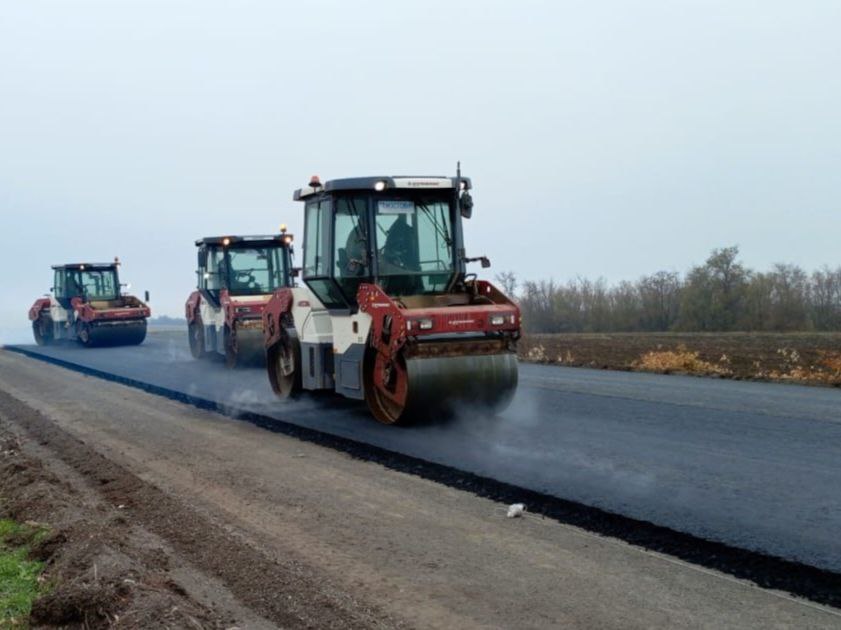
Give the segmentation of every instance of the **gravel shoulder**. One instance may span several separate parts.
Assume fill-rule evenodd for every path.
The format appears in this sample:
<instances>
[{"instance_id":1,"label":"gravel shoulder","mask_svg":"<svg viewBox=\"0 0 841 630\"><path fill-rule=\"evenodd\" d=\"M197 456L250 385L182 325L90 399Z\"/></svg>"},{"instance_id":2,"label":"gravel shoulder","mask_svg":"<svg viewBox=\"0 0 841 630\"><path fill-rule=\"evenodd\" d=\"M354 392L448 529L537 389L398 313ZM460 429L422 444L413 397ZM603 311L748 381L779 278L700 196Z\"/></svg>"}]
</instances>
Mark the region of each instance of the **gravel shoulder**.
<instances>
[{"instance_id":1,"label":"gravel shoulder","mask_svg":"<svg viewBox=\"0 0 841 630\"><path fill-rule=\"evenodd\" d=\"M237 625L241 627L576 627L580 628L725 627L839 627L838 612L574 528L528 514L522 519L505 519L506 506L304 442L132 389L0 351L0 428L16 439L21 456L37 463L79 499L67 503L85 505L93 523L119 521L114 545L160 550L161 564L139 561L138 575L150 572L171 589L206 627ZM33 500L15 507L25 518L62 521L35 494ZM197 627L187 620L174 619L168 627ZM0 503L8 509L9 485L5 485ZM113 533L90 530L107 542Z\"/></svg>"}]
</instances>

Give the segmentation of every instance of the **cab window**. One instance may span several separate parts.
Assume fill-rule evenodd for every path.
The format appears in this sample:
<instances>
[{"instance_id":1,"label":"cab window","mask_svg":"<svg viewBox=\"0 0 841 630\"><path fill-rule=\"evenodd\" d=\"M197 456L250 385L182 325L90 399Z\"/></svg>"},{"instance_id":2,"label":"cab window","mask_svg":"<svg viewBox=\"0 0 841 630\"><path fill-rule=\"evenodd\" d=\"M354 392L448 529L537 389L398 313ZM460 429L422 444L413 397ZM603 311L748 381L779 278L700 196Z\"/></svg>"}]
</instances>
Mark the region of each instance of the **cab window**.
<instances>
[{"instance_id":1,"label":"cab window","mask_svg":"<svg viewBox=\"0 0 841 630\"><path fill-rule=\"evenodd\" d=\"M308 203L305 210L305 241L304 276L323 276L327 274L327 259L329 250L330 203L327 199Z\"/></svg>"},{"instance_id":2,"label":"cab window","mask_svg":"<svg viewBox=\"0 0 841 630\"><path fill-rule=\"evenodd\" d=\"M365 196L349 196L339 198L336 202L334 238L334 276L347 300L353 302L360 284L371 275L368 247L369 241L365 219L366 215L367 203Z\"/></svg>"},{"instance_id":3,"label":"cab window","mask_svg":"<svg viewBox=\"0 0 841 630\"><path fill-rule=\"evenodd\" d=\"M379 272L381 282L387 293L395 295L440 292L445 290L455 272L452 223L449 203L444 200L415 197L383 199L377 202L375 218Z\"/></svg>"},{"instance_id":4,"label":"cab window","mask_svg":"<svg viewBox=\"0 0 841 630\"><path fill-rule=\"evenodd\" d=\"M53 291L54 295L58 298L64 297L65 293L64 270L56 270L54 276L54 284Z\"/></svg>"}]
</instances>

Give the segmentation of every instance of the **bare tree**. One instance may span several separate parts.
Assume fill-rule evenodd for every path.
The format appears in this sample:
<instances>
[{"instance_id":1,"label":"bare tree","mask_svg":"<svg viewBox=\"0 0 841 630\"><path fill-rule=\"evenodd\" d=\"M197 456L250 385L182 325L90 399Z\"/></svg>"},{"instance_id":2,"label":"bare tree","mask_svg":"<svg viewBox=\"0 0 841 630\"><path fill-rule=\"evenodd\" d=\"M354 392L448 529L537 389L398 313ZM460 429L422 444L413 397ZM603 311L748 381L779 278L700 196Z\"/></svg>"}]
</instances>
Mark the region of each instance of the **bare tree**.
<instances>
[{"instance_id":1,"label":"bare tree","mask_svg":"<svg viewBox=\"0 0 841 630\"><path fill-rule=\"evenodd\" d=\"M808 313L808 276L802 269L794 265L777 263L769 274L772 284L770 322L770 329L779 331L796 330L805 330L809 328Z\"/></svg>"},{"instance_id":2,"label":"bare tree","mask_svg":"<svg viewBox=\"0 0 841 630\"><path fill-rule=\"evenodd\" d=\"M712 251L705 263L689 270L684 280L678 273L662 271L641 278L635 283L625 281L610 287L602 278L594 281L578 277L561 285L552 280L524 282L519 301L526 329L531 332L666 331L670 330L705 331L757 330L762 331L841 330L841 267L834 269L826 267L809 275L795 265L778 263L768 272L755 272L744 267L738 260L738 247L727 247ZM513 271L497 275L497 282L510 294L518 285Z\"/></svg>"},{"instance_id":3,"label":"bare tree","mask_svg":"<svg viewBox=\"0 0 841 630\"><path fill-rule=\"evenodd\" d=\"M810 303L810 318L815 328L822 331L833 330L841 330L841 267L833 270L826 267L814 272L810 279L809 299Z\"/></svg>"},{"instance_id":4,"label":"bare tree","mask_svg":"<svg viewBox=\"0 0 841 630\"><path fill-rule=\"evenodd\" d=\"M653 331L668 331L675 325L678 316L681 286L680 275L674 272L661 271L652 275L641 278L637 285L640 298L641 318L641 325L644 330Z\"/></svg>"},{"instance_id":5,"label":"bare tree","mask_svg":"<svg viewBox=\"0 0 841 630\"><path fill-rule=\"evenodd\" d=\"M516 294L516 290L518 285L518 281L516 275L513 271L503 271L495 275L495 281L501 286L504 293L513 298Z\"/></svg>"}]
</instances>

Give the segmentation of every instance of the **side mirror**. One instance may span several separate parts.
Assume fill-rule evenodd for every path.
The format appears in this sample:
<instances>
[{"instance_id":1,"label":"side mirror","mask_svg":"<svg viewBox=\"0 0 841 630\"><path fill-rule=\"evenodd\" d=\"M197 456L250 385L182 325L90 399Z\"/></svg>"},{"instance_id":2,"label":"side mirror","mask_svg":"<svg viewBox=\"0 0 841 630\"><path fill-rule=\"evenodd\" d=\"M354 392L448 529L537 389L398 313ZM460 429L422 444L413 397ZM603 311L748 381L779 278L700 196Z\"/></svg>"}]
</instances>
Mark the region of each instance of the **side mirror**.
<instances>
[{"instance_id":1,"label":"side mirror","mask_svg":"<svg viewBox=\"0 0 841 630\"><path fill-rule=\"evenodd\" d=\"M299 267L293 267L290 272L290 276L294 278L295 278L299 277L301 272L301 268Z\"/></svg>"},{"instance_id":2,"label":"side mirror","mask_svg":"<svg viewBox=\"0 0 841 630\"><path fill-rule=\"evenodd\" d=\"M150 300L150 294L148 290L147 289L144 293L145 302L149 302Z\"/></svg>"},{"instance_id":3,"label":"side mirror","mask_svg":"<svg viewBox=\"0 0 841 630\"><path fill-rule=\"evenodd\" d=\"M51 287L49 290L50 293L53 293L54 291L54 287Z\"/></svg>"},{"instance_id":4,"label":"side mirror","mask_svg":"<svg viewBox=\"0 0 841 630\"><path fill-rule=\"evenodd\" d=\"M491 266L491 262L487 256L480 256L478 257L465 257L464 259L465 263L467 263L479 261L482 268L488 268Z\"/></svg>"},{"instance_id":5,"label":"side mirror","mask_svg":"<svg viewBox=\"0 0 841 630\"><path fill-rule=\"evenodd\" d=\"M204 247L198 250L198 265L199 269L204 269L207 265L207 251Z\"/></svg>"},{"instance_id":6,"label":"side mirror","mask_svg":"<svg viewBox=\"0 0 841 630\"><path fill-rule=\"evenodd\" d=\"M473 206L473 202L472 197L469 192L465 191L459 198L459 204L460 212L462 217L468 219L472 217Z\"/></svg>"}]
</instances>

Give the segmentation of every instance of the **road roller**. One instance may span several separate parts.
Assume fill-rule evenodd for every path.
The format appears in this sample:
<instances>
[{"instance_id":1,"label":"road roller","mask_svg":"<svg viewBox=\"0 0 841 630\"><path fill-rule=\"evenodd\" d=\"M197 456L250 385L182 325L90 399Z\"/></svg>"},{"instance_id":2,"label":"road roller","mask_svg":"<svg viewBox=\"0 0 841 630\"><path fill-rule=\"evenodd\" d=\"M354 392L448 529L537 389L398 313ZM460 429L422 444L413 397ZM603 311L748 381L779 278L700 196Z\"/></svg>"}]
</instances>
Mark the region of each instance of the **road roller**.
<instances>
[{"instance_id":1,"label":"road roller","mask_svg":"<svg viewBox=\"0 0 841 630\"><path fill-rule=\"evenodd\" d=\"M147 319L151 314L150 307L135 296L123 294L118 273L119 259L115 258L114 263L78 263L53 266L54 284L49 294L35 301L29 312L35 340L38 345L48 345L60 339L75 340L86 347L103 346L136 345L142 343L146 336ZM145 297L148 303L148 291Z\"/></svg>"},{"instance_id":2,"label":"road roller","mask_svg":"<svg viewBox=\"0 0 841 630\"><path fill-rule=\"evenodd\" d=\"M234 235L202 238L194 242L198 249L197 288L189 297L185 306L190 350L193 357L198 359L223 354L227 366L232 368L241 365L259 365L265 362L262 322L263 309L275 290L292 285L292 263L293 235L288 233L285 226L281 226L281 232L273 235L238 236Z\"/></svg>"},{"instance_id":3,"label":"road roller","mask_svg":"<svg viewBox=\"0 0 841 630\"><path fill-rule=\"evenodd\" d=\"M302 276L304 287L284 287L273 294L262 315L269 381L275 393L284 399L305 390L332 390L348 398L365 400L374 418L389 425L425 419L461 407L500 410L506 407L515 393L518 379L516 347L521 325L519 306L495 286L467 271L468 263L480 262L483 268L491 265L485 256L469 257L465 254L462 220L472 217L471 180L459 174L454 177L417 177L387 176L338 179L322 183L317 176L293 195L294 200L304 203L305 223Z\"/></svg>"}]
</instances>

